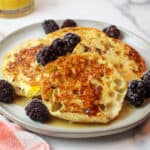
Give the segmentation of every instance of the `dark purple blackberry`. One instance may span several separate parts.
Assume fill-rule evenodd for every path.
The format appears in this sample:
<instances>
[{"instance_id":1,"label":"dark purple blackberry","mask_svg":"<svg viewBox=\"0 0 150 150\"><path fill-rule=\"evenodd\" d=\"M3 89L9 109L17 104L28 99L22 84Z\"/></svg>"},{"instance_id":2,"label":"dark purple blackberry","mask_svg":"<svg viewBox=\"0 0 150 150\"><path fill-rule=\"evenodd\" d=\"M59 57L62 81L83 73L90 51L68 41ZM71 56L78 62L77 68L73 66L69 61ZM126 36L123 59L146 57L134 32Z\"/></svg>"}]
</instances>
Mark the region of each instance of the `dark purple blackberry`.
<instances>
[{"instance_id":1,"label":"dark purple blackberry","mask_svg":"<svg viewBox=\"0 0 150 150\"><path fill-rule=\"evenodd\" d=\"M0 80L0 102L2 102L9 103L13 101L15 97L15 91L12 85L8 82L4 80Z\"/></svg>"},{"instance_id":2,"label":"dark purple blackberry","mask_svg":"<svg viewBox=\"0 0 150 150\"><path fill-rule=\"evenodd\" d=\"M59 27L55 21L53 20L45 20L42 24L42 26L46 34L53 32L59 29Z\"/></svg>"},{"instance_id":3,"label":"dark purple blackberry","mask_svg":"<svg viewBox=\"0 0 150 150\"><path fill-rule=\"evenodd\" d=\"M57 59L57 57L62 56L64 56L69 50L70 49L66 43L61 39L58 38L54 40L50 46L46 46L46 47L39 49L41 50L37 53L36 57L37 61L40 65L46 66L45 65L48 63Z\"/></svg>"},{"instance_id":4,"label":"dark purple blackberry","mask_svg":"<svg viewBox=\"0 0 150 150\"><path fill-rule=\"evenodd\" d=\"M70 27L76 27L77 25L75 21L71 19L66 19L63 23L61 27L61 28Z\"/></svg>"},{"instance_id":5,"label":"dark purple blackberry","mask_svg":"<svg viewBox=\"0 0 150 150\"><path fill-rule=\"evenodd\" d=\"M45 46L43 49L42 47L38 53L37 52L36 58L38 63L44 66L45 65L49 62L54 60L58 58L57 57L66 55L68 52L71 53L78 42L80 42L80 38L79 36L75 34L70 33L66 35L65 35L64 39L60 39L58 38L54 40L50 46Z\"/></svg>"},{"instance_id":6,"label":"dark purple blackberry","mask_svg":"<svg viewBox=\"0 0 150 150\"><path fill-rule=\"evenodd\" d=\"M53 50L57 55L58 56L62 56L66 54L67 53L67 49L68 49L67 45L62 39L58 38L56 39L52 42L51 46Z\"/></svg>"},{"instance_id":7,"label":"dark purple blackberry","mask_svg":"<svg viewBox=\"0 0 150 150\"><path fill-rule=\"evenodd\" d=\"M81 40L80 36L76 35L78 34L71 33L69 33L65 35L63 39L65 43L66 42L68 46L69 47L70 47L74 48Z\"/></svg>"},{"instance_id":8,"label":"dark purple blackberry","mask_svg":"<svg viewBox=\"0 0 150 150\"><path fill-rule=\"evenodd\" d=\"M40 49L36 56L37 62L42 65L44 66L45 65L49 62L55 60L57 57L57 53L49 46L45 46L45 47Z\"/></svg>"},{"instance_id":9,"label":"dark purple blackberry","mask_svg":"<svg viewBox=\"0 0 150 150\"><path fill-rule=\"evenodd\" d=\"M143 75L142 79L144 82L146 90L146 96L144 97L149 98L150 96L150 70L148 71Z\"/></svg>"},{"instance_id":10,"label":"dark purple blackberry","mask_svg":"<svg viewBox=\"0 0 150 150\"><path fill-rule=\"evenodd\" d=\"M41 99L36 98L32 100L25 108L26 113L32 120L41 122L45 122L49 120L50 116L49 112L46 106L43 104Z\"/></svg>"},{"instance_id":11,"label":"dark purple blackberry","mask_svg":"<svg viewBox=\"0 0 150 150\"><path fill-rule=\"evenodd\" d=\"M77 44L80 42L80 37L78 35L71 33L69 33L65 35L63 39L59 39L59 38L56 39L52 42L51 47L53 50L57 55L57 56L61 56L66 55L69 51L70 53L74 50L73 49L76 45Z\"/></svg>"},{"instance_id":12,"label":"dark purple blackberry","mask_svg":"<svg viewBox=\"0 0 150 150\"><path fill-rule=\"evenodd\" d=\"M150 70L148 71L142 76L142 80L145 81L150 81Z\"/></svg>"},{"instance_id":13,"label":"dark purple blackberry","mask_svg":"<svg viewBox=\"0 0 150 150\"><path fill-rule=\"evenodd\" d=\"M61 56L65 55L70 52L71 53L72 52L74 47L72 45L72 47L68 45L68 43L62 39L58 39L60 38L56 39L53 41L51 46L53 49L57 54L57 56Z\"/></svg>"},{"instance_id":14,"label":"dark purple blackberry","mask_svg":"<svg viewBox=\"0 0 150 150\"><path fill-rule=\"evenodd\" d=\"M109 37L116 38L116 39L119 38L120 34L120 31L116 26L112 25L109 27L108 27L103 30Z\"/></svg>"},{"instance_id":15,"label":"dark purple blackberry","mask_svg":"<svg viewBox=\"0 0 150 150\"><path fill-rule=\"evenodd\" d=\"M143 81L141 80L132 80L128 85L128 89L127 94L128 102L133 105L137 107L141 106L143 104L146 92L145 90L145 86Z\"/></svg>"}]
</instances>

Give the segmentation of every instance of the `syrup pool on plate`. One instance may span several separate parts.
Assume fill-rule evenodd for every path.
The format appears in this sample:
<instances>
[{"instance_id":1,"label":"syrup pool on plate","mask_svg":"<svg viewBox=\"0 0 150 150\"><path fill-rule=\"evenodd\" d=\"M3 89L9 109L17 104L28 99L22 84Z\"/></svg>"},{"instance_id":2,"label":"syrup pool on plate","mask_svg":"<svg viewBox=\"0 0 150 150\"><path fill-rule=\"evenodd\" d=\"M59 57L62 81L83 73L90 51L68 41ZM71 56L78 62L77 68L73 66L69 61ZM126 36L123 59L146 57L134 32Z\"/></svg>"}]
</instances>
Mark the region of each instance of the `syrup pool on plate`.
<instances>
[{"instance_id":1,"label":"syrup pool on plate","mask_svg":"<svg viewBox=\"0 0 150 150\"><path fill-rule=\"evenodd\" d=\"M51 117L50 121L46 123L47 125L60 127L67 128L87 128L92 127L90 128L106 126L114 123L118 121L120 121L127 117L135 110L133 106L130 105L125 102L122 110L119 116L114 120L110 123L105 125L106 124L92 123L75 123L61 119L55 118L56 117ZM15 104L21 107L25 108L25 106L32 100L30 100L26 98L21 97L17 97L15 101L14 100L14 104Z\"/></svg>"}]
</instances>

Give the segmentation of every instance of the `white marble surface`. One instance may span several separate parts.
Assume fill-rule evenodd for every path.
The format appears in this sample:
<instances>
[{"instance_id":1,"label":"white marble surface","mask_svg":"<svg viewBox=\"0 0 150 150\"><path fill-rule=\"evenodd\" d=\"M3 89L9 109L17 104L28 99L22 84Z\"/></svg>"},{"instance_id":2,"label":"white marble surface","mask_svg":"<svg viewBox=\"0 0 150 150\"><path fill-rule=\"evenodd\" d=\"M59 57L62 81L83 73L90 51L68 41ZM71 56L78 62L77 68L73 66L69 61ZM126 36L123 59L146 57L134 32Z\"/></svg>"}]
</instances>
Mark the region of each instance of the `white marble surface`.
<instances>
[{"instance_id":1,"label":"white marble surface","mask_svg":"<svg viewBox=\"0 0 150 150\"><path fill-rule=\"evenodd\" d=\"M36 0L36 10L31 14L27 16L21 18L13 19L0 19L0 33L5 36L17 29L27 25L35 22L39 22L39 20L43 20L47 18L52 18L56 19L65 18L74 18L85 19L98 20L108 22L124 27L133 32L144 38L145 40L150 41L150 0ZM117 135L105 137L90 139L81 140L69 139L51 138L43 136L51 145L54 150L103 150L117 149L126 150L150 150L150 119L140 126L133 129L127 132Z\"/></svg>"}]
</instances>

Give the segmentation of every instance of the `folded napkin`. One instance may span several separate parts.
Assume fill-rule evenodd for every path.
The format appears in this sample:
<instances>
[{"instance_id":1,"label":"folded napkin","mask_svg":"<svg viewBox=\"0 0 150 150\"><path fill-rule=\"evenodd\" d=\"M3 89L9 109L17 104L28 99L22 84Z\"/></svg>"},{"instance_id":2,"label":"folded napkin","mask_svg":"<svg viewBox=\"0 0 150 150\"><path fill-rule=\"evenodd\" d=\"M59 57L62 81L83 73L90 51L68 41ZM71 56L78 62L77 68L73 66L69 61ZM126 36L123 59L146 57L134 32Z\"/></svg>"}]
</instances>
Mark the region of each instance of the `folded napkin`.
<instances>
[{"instance_id":1,"label":"folded napkin","mask_svg":"<svg viewBox=\"0 0 150 150\"><path fill-rule=\"evenodd\" d=\"M0 114L0 150L50 150L49 145L43 139L36 135L23 130L20 126L14 123L12 123L7 120L2 116Z\"/></svg>"}]
</instances>

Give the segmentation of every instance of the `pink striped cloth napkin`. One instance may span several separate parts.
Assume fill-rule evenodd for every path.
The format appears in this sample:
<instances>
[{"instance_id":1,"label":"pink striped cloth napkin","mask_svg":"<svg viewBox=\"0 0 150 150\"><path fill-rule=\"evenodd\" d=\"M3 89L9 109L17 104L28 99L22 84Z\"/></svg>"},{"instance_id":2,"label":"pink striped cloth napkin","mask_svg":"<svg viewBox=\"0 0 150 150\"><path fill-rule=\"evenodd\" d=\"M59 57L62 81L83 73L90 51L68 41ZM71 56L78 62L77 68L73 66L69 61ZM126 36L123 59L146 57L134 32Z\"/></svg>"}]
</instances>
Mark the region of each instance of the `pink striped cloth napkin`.
<instances>
[{"instance_id":1,"label":"pink striped cloth napkin","mask_svg":"<svg viewBox=\"0 0 150 150\"><path fill-rule=\"evenodd\" d=\"M2 116L0 114L0 150L50 150L50 148L48 144L43 139L36 135L23 130L20 126L14 123L12 123L7 120Z\"/></svg>"}]
</instances>

